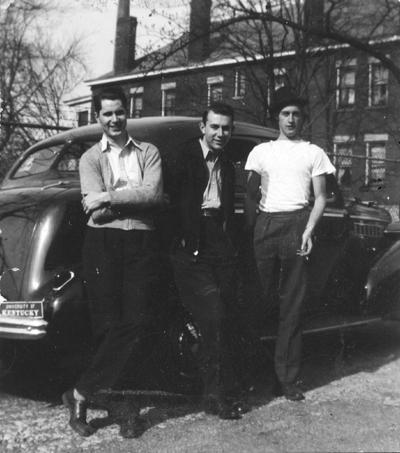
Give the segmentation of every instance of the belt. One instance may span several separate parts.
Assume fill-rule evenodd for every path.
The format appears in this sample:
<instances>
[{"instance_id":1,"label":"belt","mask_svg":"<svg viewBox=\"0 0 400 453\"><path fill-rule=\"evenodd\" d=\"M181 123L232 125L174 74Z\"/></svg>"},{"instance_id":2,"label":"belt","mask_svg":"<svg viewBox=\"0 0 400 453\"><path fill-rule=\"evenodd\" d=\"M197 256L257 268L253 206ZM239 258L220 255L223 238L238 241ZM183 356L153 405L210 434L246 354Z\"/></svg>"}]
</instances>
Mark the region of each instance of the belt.
<instances>
[{"instance_id":1,"label":"belt","mask_svg":"<svg viewBox=\"0 0 400 453\"><path fill-rule=\"evenodd\" d=\"M221 209L211 208L206 208L201 210L201 215L204 217L219 217L223 214L222 213Z\"/></svg>"},{"instance_id":2,"label":"belt","mask_svg":"<svg viewBox=\"0 0 400 453\"><path fill-rule=\"evenodd\" d=\"M271 212L261 211L258 213L269 217L289 217L308 212L310 211L308 207L303 207L305 208L302 208L290 211L275 211Z\"/></svg>"}]
</instances>

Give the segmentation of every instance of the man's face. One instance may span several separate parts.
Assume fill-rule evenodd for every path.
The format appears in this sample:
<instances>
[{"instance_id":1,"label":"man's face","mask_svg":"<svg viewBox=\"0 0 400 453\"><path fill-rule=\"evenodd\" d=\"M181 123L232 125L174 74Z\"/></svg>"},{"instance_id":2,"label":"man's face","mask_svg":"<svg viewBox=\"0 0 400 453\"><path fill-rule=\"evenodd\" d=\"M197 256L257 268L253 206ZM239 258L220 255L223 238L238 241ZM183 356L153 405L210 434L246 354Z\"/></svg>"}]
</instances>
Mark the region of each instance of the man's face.
<instances>
[{"instance_id":1,"label":"man's face","mask_svg":"<svg viewBox=\"0 0 400 453\"><path fill-rule=\"evenodd\" d=\"M211 151L215 151L217 152L221 151L230 139L232 134L233 128L233 123L231 117L229 116L218 114L211 111L208 114L206 123L201 122L200 125L201 132L203 133L205 142Z\"/></svg>"},{"instance_id":2,"label":"man's face","mask_svg":"<svg viewBox=\"0 0 400 453\"><path fill-rule=\"evenodd\" d=\"M98 123L102 126L103 131L106 135L112 139L116 139L125 134L127 122L127 114L125 109L120 99L113 100L109 99L103 99L101 102L101 109L97 115L97 119Z\"/></svg>"},{"instance_id":3,"label":"man's face","mask_svg":"<svg viewBox=\"0 0 400 453\"><path fill-rule=\"evenodd\" d=\"M298 106L290 105L283 108L279 113L279 118L278 116L280 133L289 139L296 139L300 138L303 120L303 115L301 110Z\"/></svg>"}]
</instances>

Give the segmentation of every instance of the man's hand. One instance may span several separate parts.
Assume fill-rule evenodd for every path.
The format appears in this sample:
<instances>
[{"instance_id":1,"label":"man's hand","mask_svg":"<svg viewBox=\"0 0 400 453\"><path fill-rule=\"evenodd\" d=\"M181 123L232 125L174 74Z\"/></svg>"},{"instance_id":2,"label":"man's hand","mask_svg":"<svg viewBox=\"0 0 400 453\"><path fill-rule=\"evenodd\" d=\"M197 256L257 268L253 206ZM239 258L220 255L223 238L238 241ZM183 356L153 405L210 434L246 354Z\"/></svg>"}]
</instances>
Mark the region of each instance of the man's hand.
<instances>
[{"instance_id":1,"label":"man's hand","mask_svg":"<svg viewBox=\"0 0 400 453\"><path fill-rule=\"evenodd\" d=\"M311 211L307 224L303 233L302 238L301 248L298 252L298 255L308 257L310 254L313 246L312 235L315 227L322 216L326 203L326 187L325 174L319 175L312 178L313 185L315 197L314 205Z\"/></svg>"},{"instance_id":2,"label":"man's hand","mask_svg":"<svg viewBox=\"0 0 400 453\"><path fill-rule=\"evenodd\" d=\"M110 202L110 197L108 192L88 192L83 198L82 202L83 208L86 214L88 214L97 209L102 207Z\"/></svg>"},{"instance_id":3,"label":"man's hand","mask_svg":"<svg viewBox=\"0 0 400 453\"><path fill-rule=\"evenodd\" d=\"M303 233L302 237L302 241L301 248L297 253L298 255L303 256L309 256L312 250L313 245L312 236L312 229L307 227Z\"/></svg>"}]
</instances>

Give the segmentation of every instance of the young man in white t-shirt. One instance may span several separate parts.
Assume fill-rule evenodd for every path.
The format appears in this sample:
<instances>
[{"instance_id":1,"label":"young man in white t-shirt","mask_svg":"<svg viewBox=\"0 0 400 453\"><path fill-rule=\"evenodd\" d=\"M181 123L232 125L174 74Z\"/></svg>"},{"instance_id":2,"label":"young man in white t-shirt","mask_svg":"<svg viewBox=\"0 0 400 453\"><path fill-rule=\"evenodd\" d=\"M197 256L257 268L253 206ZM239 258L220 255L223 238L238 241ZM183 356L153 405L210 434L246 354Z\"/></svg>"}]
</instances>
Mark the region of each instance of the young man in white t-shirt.
<instances>
[{"instance_id":1,"label":"young man in white t-shirt","mask_svg":"<svg viewBox=\"0 0 400 453\"><path fill-rule=\"evenodd\" d=\"M336 171L322 148L301 139L301 131L303 123L305 101L292 93L286 86L276 91L271 112L278 117L280 135L277 140L258 145L250 152L245 168L248 172L246 207L246 217L248 229L254 229L254 251L261 283L272 309L273 301L272 296L275 282L279 282L279 325L275 353L275 371L286 398L295 401L304 399L304 395L297 384L301 360L301 342L300 313L306 290L307 278L307 267L306 262L313 248L313 231L323 213L326 203L325 175ZM309 208L310 186L312 185L315 199L313 207ZM279 279L275 278L279 271Z\"/></svg>"}]
</instances>

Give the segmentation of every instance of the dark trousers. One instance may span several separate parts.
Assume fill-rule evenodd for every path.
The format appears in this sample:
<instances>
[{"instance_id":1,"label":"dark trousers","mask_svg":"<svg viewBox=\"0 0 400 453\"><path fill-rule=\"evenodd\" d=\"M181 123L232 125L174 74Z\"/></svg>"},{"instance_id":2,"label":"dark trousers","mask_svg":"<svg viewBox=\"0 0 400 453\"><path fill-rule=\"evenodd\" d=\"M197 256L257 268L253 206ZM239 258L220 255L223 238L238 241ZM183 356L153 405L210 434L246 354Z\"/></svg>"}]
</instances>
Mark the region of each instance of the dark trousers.
<instances>
[{"instance_id":1,"label":"dark trousers","mask_svg":"<svg viewBox=\"0 0 400 453\"><path fill-rule=\"evenodd\" d=\"M278 284L279 316L279 324L275 350L275 371L280 382L285 384L295 382L299 374L301 362L301 355L302 335L300 322L302 304L305 296L307 281L307 267L305 259L297 254L301 246L301 240L309 215L309 211L305 209L292 212L268 213L261 212L257 219L254 234L254 242L255 256L261 283L263 287L267 302L267 313L270 314L274 312L276 298L271 296L276 293L274 285Z\"/></svg>"},{"instance_id":2,"label":"dark trousers","mask_svg":"<svg viewBox=\"0 0 400 453\"><path fill-rule=\"evenodd\" d=\"M234 331L233 325L236 321L237 317L236 280L236 259L232 245L223 231L221 222L216 218L202 218L202 245L200 253L197 257L180 248L173 253L171 258L174 270L175 280L182 302L190 312L200 332L202 340L200 351L199 364L203 385L203 396L214 396L218 398L233 396L239 391L240 380L235 369L236 362L231 335Z\"/></svg>"},{"instance_id":3,"label":"dark trousers","mask_svg":"<svg viewBox=\"0 0 400 453\"><path fill-rule=\"evenodd\" d=\"M84 395L90 395L101 389L108 389L116 384L130 359L138 360L142 352L137 346L146 333L152 317L152 304L158 284L159 271L155 233L151 231L139 230L126 231L118 229L88 227L83 250L83 258L84 276L88 295L94 341L97 346L97 350L89 366L76 385L77 390Z\"/></svg>"}]
</instances>

